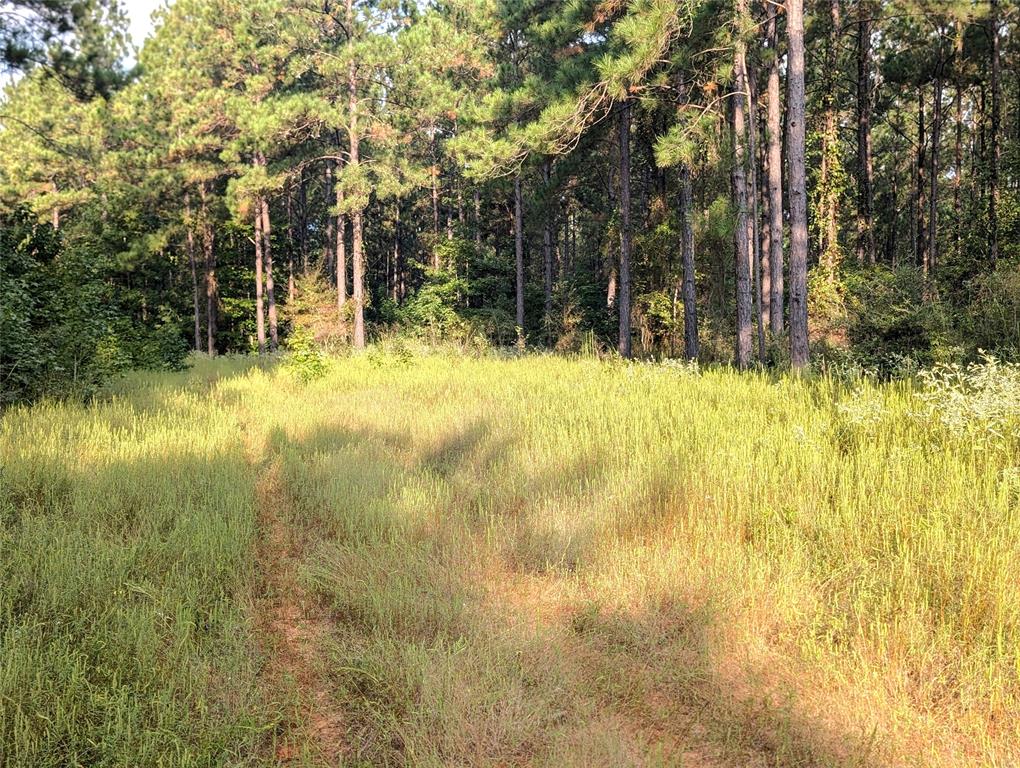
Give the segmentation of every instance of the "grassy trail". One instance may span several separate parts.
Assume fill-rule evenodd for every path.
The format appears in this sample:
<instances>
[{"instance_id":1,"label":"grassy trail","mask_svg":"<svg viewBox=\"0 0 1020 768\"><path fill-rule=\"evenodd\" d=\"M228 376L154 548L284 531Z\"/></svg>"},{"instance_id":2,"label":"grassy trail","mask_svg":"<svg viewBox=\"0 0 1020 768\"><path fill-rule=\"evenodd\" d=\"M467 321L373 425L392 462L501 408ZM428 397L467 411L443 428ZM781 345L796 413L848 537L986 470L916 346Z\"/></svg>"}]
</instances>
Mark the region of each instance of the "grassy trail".
<instances>
[{"instance_id":1,"label":"grassy trail","mask_svg":"<svg viewBox=\"0 0 1020 768\"><path fill-rule=\"evenodd\" d=\"M1019 438L947 432L907 385L839 385L556 359L490 360L375 354L333 361L325 378L309 383L241 361L201 361L185 375L134 376L96 407L40 406L7 414L0 433L3 467L0 518L0 765L593 766L841 766L1008 766L1020 763L1020 606Z\"/></svg>"},{"instance_id":2,"label":"grassy trail","mask_svg":"<svg viewBox=\"0 0 1020 768\"><path fill-rule=\"evenodd\" d=\"M271 459L261 470L256 486L256 496L260 531L257 564L265 583L265 593L258 605L258 624L267 661L260 679L266 690L292 690L296 706L290 718L284 721L272 744L272 758L284 765L296 764L337 765L343 753L344 724L339 704L333 701L325 678L323 651L332 626L315 603L310 599L297 576L297 565L301 554L296 549L294 532L286 526L277 510L277 505L284 502L285 490L280 487L278 461Z\"/></svg>"}]
</instances>

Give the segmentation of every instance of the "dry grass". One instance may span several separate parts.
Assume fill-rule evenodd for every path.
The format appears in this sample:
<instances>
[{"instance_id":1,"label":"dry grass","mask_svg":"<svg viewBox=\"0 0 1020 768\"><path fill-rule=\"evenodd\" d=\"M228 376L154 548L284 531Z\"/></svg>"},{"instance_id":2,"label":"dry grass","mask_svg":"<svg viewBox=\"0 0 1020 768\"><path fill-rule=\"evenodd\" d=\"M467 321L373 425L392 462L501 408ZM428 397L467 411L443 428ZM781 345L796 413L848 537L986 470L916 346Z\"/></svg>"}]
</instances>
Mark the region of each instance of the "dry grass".
<instances>
[{"instance_id":1,"label":"dry grass","mask_svg":"<svg viewBox=\"0 0 1020 768\"><path fill-rule=\"evenodd\" d=\"M338 715L330 724L346 765L471 766L1007 766L1020 764L1020 606L1019 433L1008 408L992 433L960 430L906 384L839 383L543 357L505 359L375 353L330 361L326 377L304 384L288 372L203 361L185 376L139 377L125 384L120 400L88 410L39 408L7 415L2 435L7 505L18 521L6 522L0 542L29 553L41 545L24 534L25 521L46 514L25 500L67 482L67 457L37 461L76 420L94 425L95 439L81 441L78 469L132 444L163 457L181 433L178 456L221 433L200 428L203 417L225 425L221 440L249 460L231 481L243 485L247 526L267 504L290 538L285 567L311 608L294 614L294 622L325 619L325 631L304 634L293 656L321 667L303 688L325 689L331 701L292 706L297 718ZM316 729L275 716L264 673L244 711L281 741ZM12 719L6 677L0 676L0 737L7 746L47 728ZM17 631L40 609L5 587L0 617ZM180 499L157 482L134 488L111 481L107 499ZM272 762L279 757L260 739L232 738L233 761ZM255 618L262 604L219 591L222 608ZM263 580L230 561L222 565L256 593ZM274 567L249 538L241 538L253 561ZM195 409L195 421L158 420L185 407ZM275 645L264 642L237 655L257 659ZM211 685L194 694L216 702L224 693ZM5 648L29 654L5 628ZM106 523L111 535L128 529L120 518ZM83 641L73 628L63 636L65 645ZM302 752L314 764L322 745Z\"/></svg>"}]
</instances>

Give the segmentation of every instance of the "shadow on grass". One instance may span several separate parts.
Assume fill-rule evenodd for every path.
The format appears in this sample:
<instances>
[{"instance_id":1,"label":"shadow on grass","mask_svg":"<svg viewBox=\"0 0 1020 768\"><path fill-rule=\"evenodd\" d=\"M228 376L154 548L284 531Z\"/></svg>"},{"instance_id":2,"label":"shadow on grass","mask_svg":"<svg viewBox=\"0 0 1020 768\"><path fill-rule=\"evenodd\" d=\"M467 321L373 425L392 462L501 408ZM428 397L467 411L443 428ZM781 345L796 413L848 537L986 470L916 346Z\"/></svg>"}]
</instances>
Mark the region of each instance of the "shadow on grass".
<instances>
[{"instance_id":1,"label":"shadow on grass","mask_svg":"<svg viewBox=\"0 0 1020 768\"><path fill-rule=\"evenodd\" d=\"M695 609L678 602L632 613L604 610L596 602L568 601L555 622L527 634L508 624L506 606L493 606L488 558L494 555L509 565L507 590L521 580L540 578L552 586L592 554L603 530L591 519L564 532L548 522L542 503L565 495L579 511L607 492L608 460L582 453L564 467L509 466L515 440L481 419L426 439L370 426L318 429L293 441L276 432L272 444L290 457L288 477L298 526L312 522L331 498L308 492L308 486L334 481L302 470L317 461L323 473L348 473L341 487L358 489L329 514L353 516L366 531L318 541L308 551L304 572L313 591L329 606L335 623L332 676L338 701L353 714L348 733L354 764L493 764L632 765L621 754L643 754L640 765L702 764L732 766L853 766L879 768L866 727L857 733L803 718L782 694L716 668L712 629L728 621L710 604ZM632 509L647 509L649 519L625 518L616 534L652 537L681 500L667 471L645 485ZM517 470L525 480L508 486L495 481L498 474ZM437 514L414 517L414 504L442 506ZM512 610L544 612L524 599Z\"/></svg>"}]
</instances>

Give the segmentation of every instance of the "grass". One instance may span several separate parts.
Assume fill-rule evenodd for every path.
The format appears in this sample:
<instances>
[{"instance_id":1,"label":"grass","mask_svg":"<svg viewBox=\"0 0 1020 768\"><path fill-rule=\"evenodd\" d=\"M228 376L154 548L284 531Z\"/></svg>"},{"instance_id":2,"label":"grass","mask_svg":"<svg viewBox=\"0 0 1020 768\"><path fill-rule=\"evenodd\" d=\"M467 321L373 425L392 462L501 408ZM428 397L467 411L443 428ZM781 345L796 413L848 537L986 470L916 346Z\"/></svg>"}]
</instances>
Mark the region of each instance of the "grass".
<instances>
[{"instance_id":1,"label":"grass","mask_svg":"<svg viewBox=\"0 0 1020 768\"><path fill-rule=\"evenodd\" d=\"M920 394L915 385L809 380L549 357L473 358L377 352L328 360L326 375L313 381L241 360L200 360L186 374L132 375L95 406L43 405L8 412L0 426L0 765L262 765L323 762L322 733L335 740L345 765L712 766L1012 766L1020 760L1020 423L1014 409L981 405L997 421L989 427L952 399ZM289 600L296 606L300 652L287 653L264 612ZM326 709L337 714L340 732L307 726ZM286 532L280 549L265 548L272 529Z\"/></svg>"}]
</instances>

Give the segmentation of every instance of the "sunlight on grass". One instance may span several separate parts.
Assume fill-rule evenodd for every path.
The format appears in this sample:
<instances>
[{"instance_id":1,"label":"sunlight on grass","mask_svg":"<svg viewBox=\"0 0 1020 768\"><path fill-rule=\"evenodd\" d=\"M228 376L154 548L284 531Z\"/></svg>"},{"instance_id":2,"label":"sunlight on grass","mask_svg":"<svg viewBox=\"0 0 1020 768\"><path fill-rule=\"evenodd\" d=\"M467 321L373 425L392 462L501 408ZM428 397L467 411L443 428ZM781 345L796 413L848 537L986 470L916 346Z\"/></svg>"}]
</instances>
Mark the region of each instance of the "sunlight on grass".
<instances>
[{"instance_id":1,"label":"sunlight on grass","mask_svg":"<svg viewBox=\"0 0 1020 768\"><path fill-rule=\"evenodd\" d=\"M90 408L43 405L6 414L0 435L4 485L0 513L0 743L14 764L135 763L273 762L259 745L280 716L258 675L257 590L255 482L268 462L281 473L273 510L294 532L301 581L332 618L321 656L336 705L345 714L345 751L352 765L1008 765L1020 758L1020 583L1020 430L1015 410L999 408L993 437L977 440L908 384L803 380L548 357L476 358L376 353L328 360L326 376L306 382L287 369L257 369L244 361L201 361L187 373L138 376L121 383L112 399Z\"/></svg>"}]
</instances>

